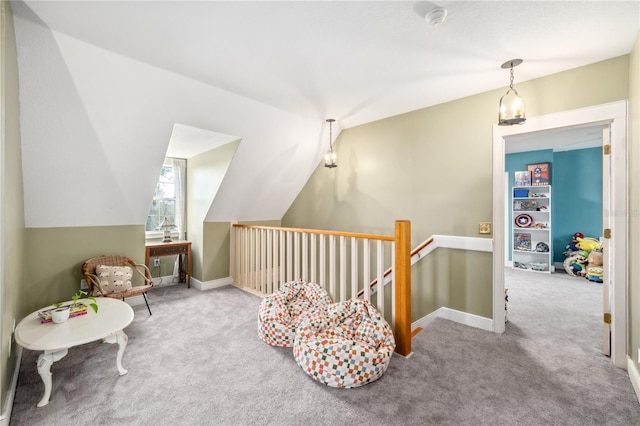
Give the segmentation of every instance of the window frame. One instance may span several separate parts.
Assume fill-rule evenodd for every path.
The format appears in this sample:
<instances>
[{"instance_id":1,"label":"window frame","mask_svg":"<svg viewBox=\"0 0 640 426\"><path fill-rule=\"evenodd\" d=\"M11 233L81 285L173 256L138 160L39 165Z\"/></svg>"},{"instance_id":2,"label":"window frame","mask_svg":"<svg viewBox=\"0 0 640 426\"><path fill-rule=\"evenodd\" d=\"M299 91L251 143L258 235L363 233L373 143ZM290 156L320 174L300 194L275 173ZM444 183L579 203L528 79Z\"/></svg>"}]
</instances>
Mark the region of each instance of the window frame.
<instances>
[{"instance_id":1,"label":"window frame","mask_svg":"<svg viewBox=\"0 0 640 426\"><path fill-rule=\"evenodd\" d=\"M164 238L164 232L161 230L154 230L148 231L146 230L147 222L152 206L150 206L147 215L147 219L145 222L145 240L156 240ZM160 172L156 180L156 184L154 188L154 194L152 198L152 203L156 200L162 200L159 198L155 198L155 196L158 191L158 187L160 184L160 180L163 174ZM174 228L170 234L172 239L178 240L180 232L178 228ZM174 168L170 161L171 157L166 157L163 161L162 168L169 167ZM172 179L172 183L174 186L178 184L175 181L175 172L172 172L173 177ZM174 190L174 198L173 196L174 203L177 203L177 198L175 195L175 188ZM174 212L174 224L176 215L175 210ZM186 204L183 208L184 211L186 211ZM175 206L174 210L177 209L177 206ZM186 203L186 199L184 202Z\"/></svg>"}]
</instances>

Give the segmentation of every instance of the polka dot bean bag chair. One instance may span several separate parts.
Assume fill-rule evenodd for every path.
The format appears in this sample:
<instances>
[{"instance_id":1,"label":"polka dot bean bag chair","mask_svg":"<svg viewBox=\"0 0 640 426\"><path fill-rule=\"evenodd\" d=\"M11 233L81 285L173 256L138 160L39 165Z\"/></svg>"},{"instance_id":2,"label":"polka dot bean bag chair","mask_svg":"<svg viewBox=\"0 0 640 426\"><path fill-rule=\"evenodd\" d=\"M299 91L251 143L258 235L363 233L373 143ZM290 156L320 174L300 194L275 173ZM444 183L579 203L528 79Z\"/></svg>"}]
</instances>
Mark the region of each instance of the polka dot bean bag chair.
<instances>
[{"instance_id":1,"label":"polka dot bean bag chair","mask_svg":"<svg viewBox=\"0 0 640 426\"><path fill-rule=\"evenodd\" d=\"M293 281L282 285L279 290L264 298L259 307L258 318L258 335L265 342L274 346L291 347L297 332L299 323L302 318L318 308L333 303L326 290L317 284L300 281Z\"/></svg>"},{"instance_id":2,"label":"polka dot bean bag chair","mask_svg":"<svg viewBox=\"0 0 640 426\"><path fill-rule=\"evenodd\" d=\"M386 371L395 347L395 340L389 325L369 301L360 299L352 299L347 301L330 305L304 318L294 342L294 356L299 366L313 379L332 387L349 388L361 386L377 380Z\"/></svg>"}]
</instances>

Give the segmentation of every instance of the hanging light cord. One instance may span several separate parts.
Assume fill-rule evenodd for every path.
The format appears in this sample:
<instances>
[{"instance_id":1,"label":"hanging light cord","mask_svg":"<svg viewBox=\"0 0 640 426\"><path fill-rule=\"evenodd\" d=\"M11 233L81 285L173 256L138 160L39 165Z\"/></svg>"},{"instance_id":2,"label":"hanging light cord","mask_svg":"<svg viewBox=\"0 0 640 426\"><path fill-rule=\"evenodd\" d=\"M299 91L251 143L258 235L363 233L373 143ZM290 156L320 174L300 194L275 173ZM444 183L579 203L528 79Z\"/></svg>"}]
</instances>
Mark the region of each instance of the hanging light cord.
<instances>
[{"instance_id":1,"label":"hanging light cord","mask_svg":"<svg viewBox=\"0 0 640 426\"><path fill-rule=\"evenodd\" d=\"M513 63L510 68L510 89L513 89L514 76L513 67Z\"/></svg>"},{"instance_id":2,"label":"hanging light cord","mask_svg":"<svg viewBox=\"0 0 640 426\"><path fill-rule=\"evenodd\" d=\"M332 135L332 121L329 121L330 125L330 151L333 153Z\"/></svg>"}]
</instances>

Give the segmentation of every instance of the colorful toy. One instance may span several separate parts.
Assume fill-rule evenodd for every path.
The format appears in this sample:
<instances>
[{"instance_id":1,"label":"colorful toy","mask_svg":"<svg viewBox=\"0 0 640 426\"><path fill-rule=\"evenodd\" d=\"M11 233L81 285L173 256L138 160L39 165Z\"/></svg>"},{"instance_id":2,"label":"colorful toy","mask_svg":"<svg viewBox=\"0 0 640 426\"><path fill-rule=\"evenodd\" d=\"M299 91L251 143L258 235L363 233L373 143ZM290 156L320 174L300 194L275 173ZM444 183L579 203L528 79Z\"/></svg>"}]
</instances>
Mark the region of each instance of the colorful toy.
<instances>
[{"instance_id":1,"label":"colorful toy","mask_svg":"<svg viewBox=\"0 0 640 426\"><path fill-rule=\"evenodd\" d=\"M577 240L576 247L580 250L590 252L594 250L600 250L601 246L600 242L594 238L590 238L578 237Z\"/></svg>"},{"instance_id":2,"label":"colorful toy","mask_svg":"<svg viewBox=\"0 0 640 426\"><path fill-rule=\"evenodd\" d=\"M603 255L602 251L598 250L594 250L589 253L587 260L588 262L586 268L586 278L591 281L602 283L603 281Z\"/></svg>"},{"instance_id":3,"label":"colorful toy","mask_svg":"<svg viewBox=\"0 0 640 426\"><path fill-rule=\"evenodd\" d=\"M564 254L565 254L565 257L572 255L575 252L579 250L577 246L579 237L580 239L584 239L584 234L580 232L577 232L573 234L571 243L566 246Z\"/></svg>"},{"instance_id":4,"label":"colorful toy","mask_svg":"<svg viewBox=\"0 0 640 426\"><path fill-rule=\"evenodd\" d=\"M586 277L586 271L587 259L589 254L585 251L581 250L570 256L565 259L564 264L565 269L568 274L578 277Z\"/></svg>"}]
</instances>

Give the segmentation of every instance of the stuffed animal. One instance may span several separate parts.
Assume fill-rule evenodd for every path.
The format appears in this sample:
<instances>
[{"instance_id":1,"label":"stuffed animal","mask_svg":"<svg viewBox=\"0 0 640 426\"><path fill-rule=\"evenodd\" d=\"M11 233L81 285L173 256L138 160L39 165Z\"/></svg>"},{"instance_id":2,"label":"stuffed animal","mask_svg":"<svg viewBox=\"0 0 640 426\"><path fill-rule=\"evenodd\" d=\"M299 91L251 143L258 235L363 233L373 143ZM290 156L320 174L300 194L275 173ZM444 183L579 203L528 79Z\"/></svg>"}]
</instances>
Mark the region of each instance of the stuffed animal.
<instances>
[{"instance_id":1,"label":"stuffed animal","mask_svg":"<svg viewBox=\"0 0 640 426\"><path fill-rule=\"evenodd\" d=\"M593 238L587 238L589 237L585 238L577 238L577 241L576 246L579 250L583 250L589 252L593 251L594 250L600 250L602 247L600 243L597 239Z\"/></svg>"},{"instance_id":2,"label":"stuffed animal","mask_svg":"<svg viewBox=\"0 0 640 426\"><path fill-rule=\"evenodd\" d=\"M580 232L577 232L573 234L571 243L566 246L564 254L565 258L575 254L575 252L579 251L580 250L577 246L579 239L583 239L584 238L584 234Z\"/></svg>"},{"instance_id":3,"label":"stuffed animal","mask_svg":"<svg viewBox=\"0 0 640 426\"><path fill-rule=\"evenodd\" d=\"M587 260L586 273L586 278L591 281L602 283L603 281L603 252L598 250L594 250L589 253Z\"/></svg>"},{"instance_id":4,"label":"stuffed animal","mask_svg":"<svg viewBox=\"0 0 640 426\"><path fill-rule=\"evenodd\" d=\"M588 254L586 251L578 251L572 257L565 259L565 265L569 267L566 268L567 272L574 276L581 277L586 277L586 269Z\"/></svg>"}]
</instances>

